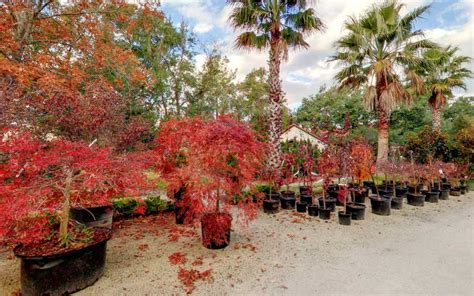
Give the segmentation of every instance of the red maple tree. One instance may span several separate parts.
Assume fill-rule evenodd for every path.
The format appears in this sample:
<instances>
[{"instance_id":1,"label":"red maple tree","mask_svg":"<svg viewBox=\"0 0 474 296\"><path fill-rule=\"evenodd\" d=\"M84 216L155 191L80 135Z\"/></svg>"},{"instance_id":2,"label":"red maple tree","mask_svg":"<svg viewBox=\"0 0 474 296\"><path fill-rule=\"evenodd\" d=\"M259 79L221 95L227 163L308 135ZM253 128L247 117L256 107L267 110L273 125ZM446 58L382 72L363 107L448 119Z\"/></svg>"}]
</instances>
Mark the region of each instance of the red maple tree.
<instances>
[{"instance_id":1,"label":"red maple tree","mask_svg":"<svg viewBox=\"0 0 474 296\"><path fill-rule=\"evenodd\" d=\"M157 136L155 151L159 159L158 166L168 184L168 189L172 192L183 191L182 197L178 202L189 206L188 220L199 217L204 213L229 212L233 200L241 210L243 222L256 216L256 204L251 202L251 196L243 194L242 189L251 184L264 159L264 145L258 141L256 135L246 124L236 120L229 116L222 116L214 120L204 121L198 117L181 119L173 119L163 124ZM212 225L209 230L213 233L220 233L220 228L225 228L230 221L225 220Z\"/></svg>"},{"instance_id":2,"label":"red maple tree","mask_svg":"<svg viewBox=\"0 0 474 296\"><path fill-rule=\"evenodd\" d=\"M51 230L45 222L45 213L59 213L60 223L58 236L61 244L68 244L69 210L71 206L82 206L103 205L108 203L110 198L119 195L131 195L138 194L141 187L146 185L146 180L143 175L143 167L146 163L134 161L126 155L115 155L110 148L101 148L78 142L72 142L60 139L49 142L44 142L34 138L29 133L7 132L0 143L0 210L2 214L0 221L0 238L15 243L22 243L26 244L42 240Z\"/></svg>"}]
</instances>

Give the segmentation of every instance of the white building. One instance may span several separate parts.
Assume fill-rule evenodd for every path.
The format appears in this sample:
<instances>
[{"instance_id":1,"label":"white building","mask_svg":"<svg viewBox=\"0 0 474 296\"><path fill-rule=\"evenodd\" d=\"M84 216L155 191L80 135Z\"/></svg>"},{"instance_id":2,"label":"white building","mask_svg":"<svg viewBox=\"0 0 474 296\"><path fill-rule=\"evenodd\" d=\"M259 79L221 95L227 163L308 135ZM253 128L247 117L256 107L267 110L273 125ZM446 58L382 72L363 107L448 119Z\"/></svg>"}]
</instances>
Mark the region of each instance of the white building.
<instances>
[{"instance_id":1,"label":"white building","mask_svg":"<svg viewBox=\"0 0 474 296\"><path fill-rule=\"evenodd\" d=\"M310 132L294 124L293 124L283 131L280 137L280 141L282 142L289 141L308 141L312 144L317 146L319 150L323 150L327 147L327 143L321 139Z\"/></svg>"}]
</instances>

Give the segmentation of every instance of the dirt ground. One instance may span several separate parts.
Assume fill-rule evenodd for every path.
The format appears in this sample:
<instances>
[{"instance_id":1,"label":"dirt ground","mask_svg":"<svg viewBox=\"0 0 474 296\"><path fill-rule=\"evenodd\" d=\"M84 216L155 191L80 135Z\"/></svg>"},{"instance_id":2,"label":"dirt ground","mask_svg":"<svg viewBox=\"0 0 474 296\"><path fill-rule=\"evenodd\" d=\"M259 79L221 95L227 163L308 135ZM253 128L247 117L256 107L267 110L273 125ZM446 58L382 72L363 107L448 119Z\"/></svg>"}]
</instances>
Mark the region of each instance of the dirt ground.
<instances>
[{"instance_id":1,"label":"dirt ground","mask_svg":"<svg viewBox=\"0 0 474 296\"><path fill-rule=\"evenodd\" d=\"M234 227L230 246L223 250L209 250L202 247L198 233L189 227L174 225L171 215L164 215L115 223L114 237L108 244L107 265L103 277L91 287L81 291L76 295L182 295L191 289L191 285L185 286L178 276L180 269L183 281L187 271L195 269L195 275L208 270L209 276L195 282L194 295L474 295L474 291L473 192L435 204L425 203L425 207L415 207L404 204L403 210L392 210L392 216L378 216L371 213L368 207L365 221L354 221L352 226L338 225L335 214L329 222L285 210L275 215L262 214L246 228ZM0 295L8 295L19 290L19 261L13 258L10 252L1 252L0 257ZM187 261L178 265L171 264L169 257L172 253L177 261Z\"/></svg>"}]
</instances>

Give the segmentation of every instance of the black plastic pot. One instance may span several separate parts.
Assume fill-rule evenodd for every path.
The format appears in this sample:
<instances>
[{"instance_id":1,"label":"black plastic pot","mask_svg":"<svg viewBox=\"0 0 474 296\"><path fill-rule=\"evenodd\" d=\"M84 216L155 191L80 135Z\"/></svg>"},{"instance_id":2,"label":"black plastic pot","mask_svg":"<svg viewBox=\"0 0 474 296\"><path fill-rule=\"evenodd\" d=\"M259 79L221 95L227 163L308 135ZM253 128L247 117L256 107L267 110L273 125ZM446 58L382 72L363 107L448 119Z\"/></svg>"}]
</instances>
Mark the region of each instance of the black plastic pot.
<instances>
[{"instance_id":1,"label":"black plastic pot","mask_svg":"<svg viewBox=\"0 0 474 296\"><path fill-rule=\"evenodd\" d=\"M231 224L232 218L229 213L219 212L213 212L204 214L201 219L202 239L203 244L206 248L211 249L220 249L224 248L228 246L230 242L231 232Z\"/></svg>"},{"instance_id":2,"label":"black plastic pot","mask_svg":"<svg viewBox=\"0 0 474 296\"><path fill-rule=\"evenodd\" d=\"M396 196L396 197L392 197L391 202L391 209L402 209L403 205L404 196Z\"/></svg>"},{"instance_id":3,"label":"black plastic pot","mask_svg":"<svg viewBox=\"0 0 474 296\"><path fill-rule=\"evenodd\" d=\"M338 199L332 198L326 198L326 209L330 209L331 212L335 212L336 208L336 200ZM324 204L323 199L321 196L320 198L318 198L319 207L320 209L324 208Z\"/></svg>"},{"instance_id":4,"label":"black plastic pot","mask_svg":"<svg viewBox=\"0 0 474 296\"><path fill-rule=\"evenodd\" d=\"M449 200L449 194L450 190L448 189L442 189L440 192L439 199L442 200Z\"/></svg>"},{"instance_id":5,"label":"black plastic pot","mask_svg":"<svg viewBox=\"0 0 474 296\"><path fill-rule=\"evenodd\" d=\"M366 187L371 187L375 185L373 181L363 181L363 186Z\"/></svg>"},{"instance_id":6,"label":"black plastic pot","mask_svg":"<svg viewBox=\"0 0 474 296\"><path fill-rule=\"evenodd\" d=\"M263 209L264 213L271 214L277 213L279 210L280 199L272 199L268 198L263 200Z\"/></svg>"},{"instance_id":7,"label":"black plastic pot","mask_svg":"<svg viewBox=\"0 0 474 296\"><path fill-rule=\"evenodd\" d=\"M369 198L371 202L372 213L379 215L386 216L390 215L391 203L391 197L371 195Z\"/></svg>"},{"instance_id":8,"label":"black plastic pot","mask_svg":"<svg viewBox=\"0 0 474 296\"><path fill-rule=\"evenodd\" d=\"M466 190L467 186L465 185L460 185L460 193L462 194L466 194Z\"/></svg>"},{"instance_id":9,"label":"black plastic pot","mask_svg":"<svg viewBox=\"0 0 474 296\"><path fill-rule=\"evenodd\" d=\"M70 211L71 219L76 220L76 221L89 227L102 227L111 229L113 220L113 208L109 204L105 206L99 206L84 208L71 208Z\"/></svg>"},{"instance_id":10,"label":"black plastic pot","mask_svg":"<svg viewBox=\"0 0 474 296\"><path fill-rule=\"evenodd\" d=\"M380 196L391 195L392 195L392 191L390 190L378 189L378 193ZM376 191L375 194L377 194Z\"/></svg>"},{"instance_id":11,"label":"black plastic pot","mask_svg":"<svg viewBox=\"0 0 474 296\"><path fill-rule=\"evenodd\" d=\"M310 195L301 195L300 198L300 202L303 202L309 205L313 203L313 197Z\"/></svg>"},{"instance_id":12,"label":"black plastic pot","mask_svg":"<svg viewBox=\"0 0 474 296\"><path fill-rule=\"evenodd\" d=\"M296 199L295 197L287 196L282 195L280 198L281 205L281 209L294 209L295 207Z\"/></svg>"},{"instance_id":13,"label":"black plastic pot","mask_svg":"<svg viewBox=\"0 0 474 296\"><path fill-rule=\"evenodd\" d=\"M365 203L366 193L367 195L367 189L364 189L360 191L358 190L354 191L354 196L356 204L357 203Z\"/></svg>"},{"instance_id":14,"label":"black plastic pot","mask_svg":"<svg viewBox=\"0 0 474 296\"><path fill-rule=\"evenodd\" d=\"M34 257L18 255L17 252L20 246L14 249L15 255L21 259L21 292L23 296L35 295L48 295L52 296L67 295L83 289L95 283L102 275L104 271L106 255L106 248L107 242L110 238L110 233L104 240L77 250L70 251L62 254L47 256L34 256Z\"/></svg>"},{"instance_id":15,"label":"black plastic pot","mask_svg":"<svg viewBox=\"0 0 474 296\"><path fill-rule=\"evenodd\" d=\"M450 193L450 195L455 196L460 196L461 194L460 188L458 187L453 187L455 188L451 188Z\"/></svg>"},{"instance_id":16,"label":"black plastic pot","mask_svg":"<svg viewBox=\"0 0 474 296\"><path fill-rule=\"evenodd\" d=\"M318 210L319 218L323 220L329 220L330 218L331 211L332 210L328 209L319 208Z\"/></svg>"},{"instance_id":17,"label":"black plastic pot","mask_svg":"<svg viewBox=\"0 0 474 296\"><path fill-rule=\"evenodd\" d=\"M318 216L318 211L319 207L316 205L308 205L307 210L308 208L308 215L311 216Z\"/></svg>"},{"instance_id":18,"label":"black plastic pot","mask_svg":"<svg viewBox=\"0 0 474 296\"><path fill-rule=\"evenodd\" d=\"M425 196L421 194L407 193L407 202L409 205L416 206L424 206Z\"/></svg>"},{"instance_id":19,"label":"black plastic pot","mask_svg":"<svg viewBox=\"0 0 474 296\"><path fill-rule=\"evenodd\" d=\"M408 193L408 188L404 187L400 187L398 186L396 187L395 188L395 192L396 196L403 197L405 198L407 193Z\"/></svg>"},{"instance_id":20,"label":"black plastic pot","mask_svg":"<svg viewBox=\"0 0 474 296\"><path fill-rule=\"evenodd\" d=\"M366 206L365 204L357 203L355 205L351 204L347 204L346 207L346 211L350 213L353 220L364 220L365 218L365 214Z\"/></svg>"},{"instance_id":21,"label":"black plastic pot","mask_svg":"<svg viewBox=\"0 0 474 296\"><path fill-rule=\"evenodd\" d=\"M304 213L308 210L307 209L308 204L305 202L297 202L296 204L296 208L297 212Z\"/></svg>"},{"instance_id":22,"label":"black plastic pot","mask_svg":"<svg viewBox=\"0 0 474 296\"><path fill-rule=\"evenodd\" d=\"M343 211L339 211L338 214L338 218L339 224L344 225L351 225L351 213L344 213Z\"/></svg>"},{"instance_id":23,"label":"black plastic pot","mask_svg":"<svg viewBox=\"0 0 474 296\"><path fill-rule=\"evenodd\" d=\"M435 191L430 191L425 194L425 201L427 202L434 203L438 203L439 197L439 192Z\"/></svg>"},{"instance_id":24,"label":"black plastic pot","mask_svg":"<svg viewBox=\"0 0 474 296\"><path fill-rule=\"evenodd\" d=\"M300 191L300 195L311 195L312 193L312 187L310 186L300 186L299 189Z\"/></svg>"},{"instance_id":25,"label":"black plastic pot","mask_svg":"<svg viewBox=\"0 0 474 296\"><path fill-rule=\"evenodd\" d=\"M411 185L409 185L407 186L408 190L408 193L415 193L415 186ZM423 184L418 184L416 190L417 193L421 192L422 188L423 188Z\"/></svg>"}]
</instances>

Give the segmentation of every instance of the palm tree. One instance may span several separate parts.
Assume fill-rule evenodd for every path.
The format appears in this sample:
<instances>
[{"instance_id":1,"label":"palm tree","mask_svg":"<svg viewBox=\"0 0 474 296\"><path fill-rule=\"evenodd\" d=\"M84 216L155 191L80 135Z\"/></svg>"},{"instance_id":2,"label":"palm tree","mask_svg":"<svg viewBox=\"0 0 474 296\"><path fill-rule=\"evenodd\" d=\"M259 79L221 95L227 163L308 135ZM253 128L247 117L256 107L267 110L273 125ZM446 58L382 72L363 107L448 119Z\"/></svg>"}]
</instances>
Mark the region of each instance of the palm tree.
<instances>
[{"instance_id":1,"label":"palm tree","mask_svg":"<svg viewBox=\"0 0 474 296\"><path fill-rule=\"evenodd\" d=\"M308 7L310 1L302 0L227 0L234 7L230 19L234 28L246 30L237 37L236 46L240 48L262 50L270 47L269 58L269 139L271 145L269 161L269 167L277 169L281 163L280 135L281 131L283 97L280 78L280 69L281 61L288 59L288 48L306 48L310 45L303 39L311 32L324 30L324 25L313 9Z\"/></svg>"},{"instance_id":2,"label":"palm tree","mask_svg":"<svg viewBox=\"0 0 474 296\"><path fill-rule=\"evenodd\" d=\"M345 23L345 28L348 32L335 43L337 54L330 59L334 61L340 61L344 67L335 75L341 87L357 88L365 86L364 102L368 110L377 112L378 126L378 140L377 163L388 159L388 135L391 112L401 104L410 104L413 96L403 87L401 73L410 66L419 64L421 59L419 53L426 48L434 48L435 44L423 38L423 33L419 30L413 30L414 21L420 17L430 6L421 6L401 17L400 11L404 5L395 0L390 0L378 5L374 5L359 18L351 17ZM406 75L417 91L421 92L421 78L412 71Z\"/></svg>"},{"instance_id":3,"label":"palm tree","mask_svg":"<svg viewBox=\"0 0 474 296\"><path fill-rule=\"evenodd\" d=\"M419 76L423 77L426 90L430 93L428 101L432 109L432 127L434 132L439 132L441 127L441 109L447 102L447 98L453 97L452 90L456 88L467 89L463 79L471 77L472 72L462 65L469 62L470 58L466 56L457 55L459 48L449 46L446 48L436 48L428 50L423 53L423 58L422 63L414 70Z\"/></svg>"}]
</instances>

